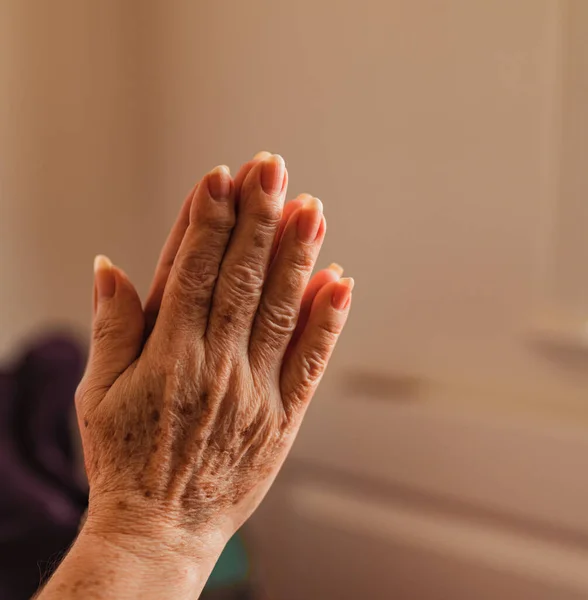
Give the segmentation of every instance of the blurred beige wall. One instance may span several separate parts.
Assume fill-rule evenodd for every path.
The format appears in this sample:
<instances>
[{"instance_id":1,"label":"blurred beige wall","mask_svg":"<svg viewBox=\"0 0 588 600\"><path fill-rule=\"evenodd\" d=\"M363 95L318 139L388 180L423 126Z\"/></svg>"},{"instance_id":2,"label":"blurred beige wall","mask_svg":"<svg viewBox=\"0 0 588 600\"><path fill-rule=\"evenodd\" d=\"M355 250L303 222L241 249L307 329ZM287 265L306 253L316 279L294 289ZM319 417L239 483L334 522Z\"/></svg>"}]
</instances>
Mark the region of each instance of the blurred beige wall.
<instances>
[{"instance_id":1,"label":"blurred beige wall","mask_svg":"<svg viewBox=\"0 0 588 600\"><path fill-rule=\"evenodd\" d=\"M322 198L330 228L321 263L338 260L358 282L353 315L322 390L325 396L336 397L345 392L343 374L355 371L408 374L445 390L435 398L462 399L472 406L536 412L539 407L574 419L587 416L585 397L588 374L583 361L545 354L535 342L537 330L556 329L548 346L566 339L560 320L581 324L578 306L588 286L578 284L579 248L559 243L570 236L563 215L579 229L587 225L569 205L570 187L579 195L584 183L569 168L566 152L579 161L577 147L564 140L563 110L583 87L581 59L568 60L583 48L578 32L588 28L586 4L579 0L453 0L338 2L220 2L202 4L178 0L158 6L157 79L160 83L160 190L165 199L179 198L197 174L221 161L234 167L261 148L283 153L290 169L292 194L307 190ZM168 223L176 212L176 203L165 204ZM561 285L562 271L574 273Z\"/></svg>"},{"instance_id":2,"label":"blurred beige wall","mask_svg":"<svg viewBox=\"0 0 588 600\"><path fill-rule=\"evenodd\" d=\"M559 199L562 74L566 28L580 17L586 4L553 0L410 0L350 2L193 2L186 0L138 3L56 1L52 4L3 0L1 20L1 249L2 307L0 341L4 349L37 324L55 318L81 326L88 320L92 256L97 252L110 253L145 290L158 248L186 190L207 169L221 162L236 167L260 148L282 153L289 164L293 193L309 191L324 199L330 234L320 263L339 260L358 281L354 314L324 389L339 394L336 381L348 369L401 372L462 387L492 405L497 395L524 404L566 407L575 415L584 411L585 370L545 357L528 343L534 317L552 304L557 210Z\"/></svg>"},{"instance_id":3,"label":"blurred beige wall","mask_svg":"<svg viewBox=\"0 0 588 600\"><path fill-rule=\"evenodd\" d=\"M151 145L149 122L150 97L146 92L149 58L144 45L149 26L128 2L59 0L55 2L22 2L18 0L0 1L0 352L6 356L23 336L49 325L63 323L85 332L90 315L93 256L97 253L107 253L126 270L143 290L158 252L152 235L158 216L151 188Z\"/></svg>"},{"instance_id":4,"label":"blurred beige wall","mask_svg":"<svg viewBox=\"0 0 588 600\"><path fill-rule=\"evenodd\" d=\"M280 598L321 597L300 591L304 586L339 586L336 598L358 598L372 585L371 598L414 598L414 584L435 599L441 589L451 598L482 598L577 598L548 589L542 582L557 581L565 591L584 585L586 569L575 543L586 529L585 440L588 341L584 323L588 289L588 247L586 143L588 139L588 2L584 0L347 0L235 1L0 0L0 355L7 356L20 339L43 325L62 321L84 332L89 318L93 255L103 251L125 268L144 293L162 241L187 189L208 169L221 162L234 168L262 148L284 154L291 173L291 195L308 190L323 199L330 230L320 265L338 260L357 281L352 317L288 464L319 467L314 476L328 488L321 505L312 481L275 487L253 531L269 533L258 549ZM572 532L569 549L554 562L551 545L520 553L518 520L545 524L550 543L560 546L555 531ZM370 518L371 490L352 483L363 477L391 486L389 511L374 512L372 532L353 531L355 514ZM502 547L480 537L470 510L494 508L512 530ZM439 532L429 521L411 530L404 511L408 503L418 512L440 511L442 534L417 554L410 544ZM384 401L348 384L347 375L368 382L371 374L383 390ZM457 498L465 507L463 518L443 519L444 504L434 499ZM439 566L437 558L450 554L446 540L464 554ZM343 537L348 522L354 535Z\"/></svg>"}]
</instances>

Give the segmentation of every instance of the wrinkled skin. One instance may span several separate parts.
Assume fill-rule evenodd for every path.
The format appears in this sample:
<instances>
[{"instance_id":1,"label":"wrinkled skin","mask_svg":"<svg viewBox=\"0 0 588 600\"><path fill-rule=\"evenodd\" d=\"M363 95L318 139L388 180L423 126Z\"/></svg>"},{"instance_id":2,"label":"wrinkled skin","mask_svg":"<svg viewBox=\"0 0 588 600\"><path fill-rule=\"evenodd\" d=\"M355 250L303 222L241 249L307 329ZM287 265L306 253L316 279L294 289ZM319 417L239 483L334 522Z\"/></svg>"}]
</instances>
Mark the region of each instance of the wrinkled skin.
<instances>
[{"instance_id":1,"label":"wrinkled skin","mask_svg":"<svg viewBox=\"0 0 588 600\"><path fill-rule=\"evenodd\" d=\"M310 276L327 229L320 202L305 194L283 206L288 177L282 158L263 153L242 167L233 181L225 168L217 168L203 178L189 195L162 252L149 296L144 308L127 276L105 259L98 260L95 279L95 307L92 347L88 368L77 392L76 403L90 488L88 527L121 535L143 535L187 548L204 534L229 538L257 507L285 459L348 315L353 280L342 279L336 266Z\"/></svg>"}]
</instances>

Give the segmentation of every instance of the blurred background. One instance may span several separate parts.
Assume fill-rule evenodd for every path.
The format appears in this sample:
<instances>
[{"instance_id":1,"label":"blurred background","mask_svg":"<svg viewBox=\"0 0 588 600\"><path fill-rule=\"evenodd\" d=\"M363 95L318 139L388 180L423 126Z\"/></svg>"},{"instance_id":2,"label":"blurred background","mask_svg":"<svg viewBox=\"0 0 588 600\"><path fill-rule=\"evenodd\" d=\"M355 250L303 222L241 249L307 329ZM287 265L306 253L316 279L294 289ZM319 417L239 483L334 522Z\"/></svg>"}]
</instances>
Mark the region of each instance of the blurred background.
<instances>
[{"instance_id":1,"label":"blurred background","mask_svg":"<svg viewBox=\"0 0 588 600\"><path fill-rule=\"evenodd\" d=\"M574 600L588 597L588 4L583 0L437 0L160 1L0 0L0 359L0 416L0 598L20 600L37 587L39 573L51 568L73 536L85 502L83 484L75 473L75 436L66 423L84 355L90 317L93 256L103 252L125 269L143 293L147 290L159 250L187 191L210 168L226 162L234 171L260 149L283 154L290 172L290 197L305 190L323 199L329 231L320 266L339 261L357 282L352 317L282 475L225 562L229 576L208 592L213 597L271 600L489 600L493 599Z\"/></svg>"}]
</instances>

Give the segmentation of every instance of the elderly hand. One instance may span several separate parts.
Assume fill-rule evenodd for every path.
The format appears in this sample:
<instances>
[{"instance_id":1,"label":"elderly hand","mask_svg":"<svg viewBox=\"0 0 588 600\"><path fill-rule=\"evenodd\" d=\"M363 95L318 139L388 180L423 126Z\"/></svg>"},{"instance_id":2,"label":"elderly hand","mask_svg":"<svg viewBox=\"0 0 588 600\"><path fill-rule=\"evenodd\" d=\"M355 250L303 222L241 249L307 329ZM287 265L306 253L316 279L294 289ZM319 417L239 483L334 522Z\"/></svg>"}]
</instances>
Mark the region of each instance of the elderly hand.
<instances>
[{"instance_id":1,"label":"elderly hand","mask_svg":"<svg viewBox=\"0 0 588 600\"><path fill-rule=\"evenodd\" d=\"M306 194L283 206L288 176L281 156L262 153L242 168L233 182L227 167L218 167L205 176L190 194L163 250L145 309L127 276L103 257L97 258L95 271L95 310L90 361L75 398L90 488L89 516L83 531L137 555L149 554L154 547L167 556L217 557L227 540L258 506L285 458L347 318L354 281L342 278L336 265L310 277L327 229L320 201Z\"/></svg>"}]
</instances>

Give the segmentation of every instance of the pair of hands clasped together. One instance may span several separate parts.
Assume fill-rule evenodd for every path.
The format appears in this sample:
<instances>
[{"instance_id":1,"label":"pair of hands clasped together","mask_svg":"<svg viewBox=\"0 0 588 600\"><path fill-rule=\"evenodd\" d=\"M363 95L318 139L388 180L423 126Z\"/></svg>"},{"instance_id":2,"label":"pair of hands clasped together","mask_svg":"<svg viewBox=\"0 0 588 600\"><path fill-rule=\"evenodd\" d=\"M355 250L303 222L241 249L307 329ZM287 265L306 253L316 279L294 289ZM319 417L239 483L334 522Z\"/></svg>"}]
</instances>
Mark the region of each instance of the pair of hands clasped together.
<instances>
[{"instance_id":1,"label":"pair of hands clasped together","mask_svg":"<svg viewBox=\"0 0 588 600\"><path fill-rule=\"evenodd\" d=\"M227 167L215 167L190 192L162 251L150 292L144 307L127 275L103 256L96 259L93 334L89 364L77 393L76 404L90 488L89 516L73 548L39 597L43 598L197 598L225 543L258 506L285 459L346 320L350 307L353 279L341 278L341 270L336 264L310 277L327 229L320 200L305 194L284 204L288 178L283 158L263 152L241 167L233 181Z\"/></svg>"}]
</instances>

